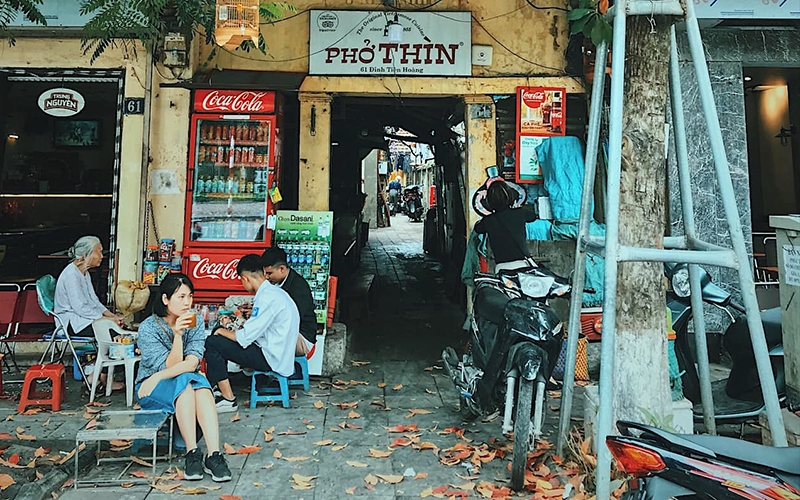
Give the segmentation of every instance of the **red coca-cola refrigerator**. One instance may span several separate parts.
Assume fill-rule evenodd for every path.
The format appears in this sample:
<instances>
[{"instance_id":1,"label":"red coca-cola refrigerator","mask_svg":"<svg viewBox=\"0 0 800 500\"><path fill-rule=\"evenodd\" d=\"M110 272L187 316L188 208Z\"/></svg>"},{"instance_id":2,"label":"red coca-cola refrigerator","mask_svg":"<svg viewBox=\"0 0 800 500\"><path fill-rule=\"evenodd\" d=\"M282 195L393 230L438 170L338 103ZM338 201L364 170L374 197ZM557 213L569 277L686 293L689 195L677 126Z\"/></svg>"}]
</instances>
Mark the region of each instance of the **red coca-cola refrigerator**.
<instances>
[{"instance_id":1,"label":"red coca-cola refrigerator","mask_svg":"<svg viewBox=\"0 0 800 500\"><path fill-rule=\"evenodd\" d=\"M280 131L282 116L280 95L269 91L211 90L195 90L191 126L183 262L183 270L192 279L195 286L195 299L198 304L221 305L228 295L246 294L237 276L236 266L241 256L250 253L260 254L271 242L272 234L268 220L274 213L273 199L279 201L276 179L279 179L281 142Z\"/></svg>"}]
</instances>

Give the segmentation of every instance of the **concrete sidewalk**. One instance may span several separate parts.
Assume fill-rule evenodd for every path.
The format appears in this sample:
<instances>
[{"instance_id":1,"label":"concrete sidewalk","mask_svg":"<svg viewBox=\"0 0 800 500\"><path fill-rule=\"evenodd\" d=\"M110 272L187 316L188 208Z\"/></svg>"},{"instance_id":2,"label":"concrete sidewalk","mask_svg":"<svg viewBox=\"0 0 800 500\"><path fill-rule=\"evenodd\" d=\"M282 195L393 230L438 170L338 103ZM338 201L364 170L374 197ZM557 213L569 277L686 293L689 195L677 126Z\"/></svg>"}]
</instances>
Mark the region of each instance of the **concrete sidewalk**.
<instances>
[{"instance_id":1,"label":"concrete sidewalk","mask_svg":"<svg viewBox=\"0 0 800 500\"><path fill-rule=\"evenodd\" d=\"M236 450L246 446L260 447L255 453L227 455L233 475L232 482L215 484L209 478L197 482L161 480L157 485L169 493L143 485L72 490L58 488L59 499L85 499L87 494L95 498L156 499L201 491L214 496L230 494L245 499L263 498L321 500L344 498L349 494L380 499L420 498L425 489L453 485L475 497L480 495L474 490L482 480L506 487L509 475L507 458L500 458L509 443L501 434L501 421L462 423L456 411L457 397L450 381L434 363L419 361L382 361L350 367L349 373L334 379L314 379L309 393L298 392L288 408L260 406L253 410L241 405L236 422L232 413L220 415L221 440ZM18 451L21 465L31 461L37 447L51 448L47 456L73 450L75 435L88 421L77 381L70 381L68 399L61 412L43 412L32 415L17 415L15 404L8 400L0 402L0 432L9 433L0 445L21 444L28 447L30 456ZM466 460L452 460L454 465L443 465L445 450L459 443L478 448L484 443L499 456L483 464L478 471ZM100 464L80 479L112 479L123 469L120 464ZM120 392L110 397L108 410L124 410L124 395ZM149 474L151 470L135 464L119 482L124 484L132 472L141 471ZM554 432L556 412L548 409L548 432ZM240 384L236 392L241 404L247 400L246 388ZM304 482L295 475L305 476L310 489L299 489ZM172 463L183 469L183 457L177 457ZM406 426L403 432L389 432L395 426ZM16 439L17 435L35 436L35 440ZM132 452L124 450L118 456L128 456ZM166 476L165 464L158 469ZM551 398L548 407L559 403ZM147 453L141 452L138 457L146 459Z\"/></svg>"}]
</instances>

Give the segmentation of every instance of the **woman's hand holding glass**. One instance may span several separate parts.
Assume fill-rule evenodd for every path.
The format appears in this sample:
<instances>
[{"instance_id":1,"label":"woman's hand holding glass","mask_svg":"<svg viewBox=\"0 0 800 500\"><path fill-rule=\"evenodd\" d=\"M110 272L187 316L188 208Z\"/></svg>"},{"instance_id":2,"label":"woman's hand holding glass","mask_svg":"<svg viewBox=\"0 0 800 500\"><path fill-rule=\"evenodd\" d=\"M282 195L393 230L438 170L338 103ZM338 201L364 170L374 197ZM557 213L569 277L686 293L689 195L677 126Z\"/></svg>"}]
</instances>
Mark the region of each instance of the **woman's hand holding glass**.
<instances>
[{"instance_id":1,"label":"woman's hand holding glass","mask_svg":"<svg viewBox=\"0 0 800 500\"><path fill-rule=\"evenodd\" d=\"M195 328L197 325L197 316L196 311L192 310L188 310L177 318L175 324L173 328L173 332L177 335L181 335L186 329Z\"/></svg>"}]
</instances>

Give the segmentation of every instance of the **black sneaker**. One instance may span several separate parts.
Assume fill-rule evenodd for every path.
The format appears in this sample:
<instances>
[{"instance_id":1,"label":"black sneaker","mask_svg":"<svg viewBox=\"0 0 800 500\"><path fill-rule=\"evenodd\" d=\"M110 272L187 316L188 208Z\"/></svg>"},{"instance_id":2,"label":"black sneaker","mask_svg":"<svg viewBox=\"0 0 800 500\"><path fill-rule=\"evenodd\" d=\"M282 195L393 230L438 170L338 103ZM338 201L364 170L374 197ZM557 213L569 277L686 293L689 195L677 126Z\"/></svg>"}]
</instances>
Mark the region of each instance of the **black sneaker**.
<instances>
[{"instance_id":1,"label":"black sneaker","mask_svg":"<svg viewBox=\"0 0 800 500\"><path fill-rule=\"evenodd\" d=\"M211 475L213 481L218 482L225 482L231 480L231 472L224 456L217 451L206 457L205 461L204 470Z\"/></svg>"},{"instance_id":2,"label":"black sneaker","mask_svg":"<svg viewBox=\"0 0 800 500\"><path fill-rule=\"evenodd\" d=\"M238 410L238 405L235 398L233 400L229 400L221 396L215 398L215 402L217 411L219 413L233 412Z\"/></svg>"},{"instance_id":3,"label":"black sneaker","mask_svg":"<svg viewBox=\"0 0 800 500\"><path fill-rule=\"evenodd\" d=\"M195 448L186 453L185 458L185 463L184 476L186 480L203 480L203 458L198 448Z\"/></svg>"}]
</instances>

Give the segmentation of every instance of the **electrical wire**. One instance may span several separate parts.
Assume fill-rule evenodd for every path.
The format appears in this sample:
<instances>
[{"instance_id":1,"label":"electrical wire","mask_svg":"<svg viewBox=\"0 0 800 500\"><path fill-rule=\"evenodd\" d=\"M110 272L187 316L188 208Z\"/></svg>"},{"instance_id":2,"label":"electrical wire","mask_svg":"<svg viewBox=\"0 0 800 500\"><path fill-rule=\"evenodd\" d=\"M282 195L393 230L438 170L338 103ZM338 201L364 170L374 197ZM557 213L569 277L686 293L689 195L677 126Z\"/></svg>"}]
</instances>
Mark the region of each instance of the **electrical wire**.
<instances>
[{"instance_id":1,"label":"electrical wire","mask_svg":"<svg viewBox=\"0 0 800 500\"><path fill-rule=\"evenodd\" d=\"M546 6L544 7L535 5L532 0L526 0L527 3L533 8L537 10L556 10L560 11L569 12L569 9L567 9L562 7Z\"/></svg>"},{"instance_id":2,"label":"electrical wire","mask_svg":"<svg viewBox=\"0 0 800 500\"><path fill-rule=\"evenodd\" d=\"M473 14L472 18L485 33L493 40L499 45L514 56L526 62L535 66L554 71L558 73L562 76L566 75L563 69L556 68L532 61L515 52L504 44L496 37L485 27L481 23Z\"/></svg>"}]
</instances>

